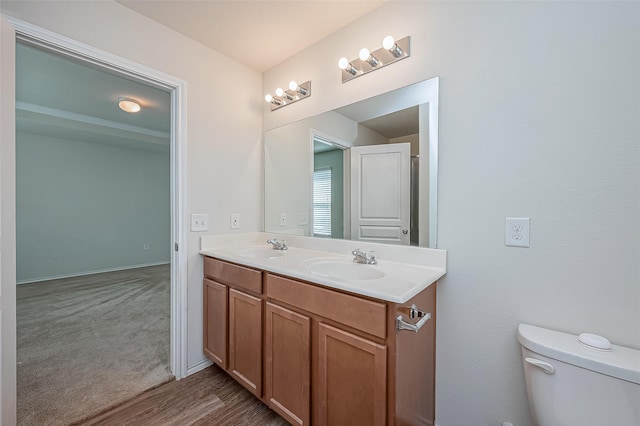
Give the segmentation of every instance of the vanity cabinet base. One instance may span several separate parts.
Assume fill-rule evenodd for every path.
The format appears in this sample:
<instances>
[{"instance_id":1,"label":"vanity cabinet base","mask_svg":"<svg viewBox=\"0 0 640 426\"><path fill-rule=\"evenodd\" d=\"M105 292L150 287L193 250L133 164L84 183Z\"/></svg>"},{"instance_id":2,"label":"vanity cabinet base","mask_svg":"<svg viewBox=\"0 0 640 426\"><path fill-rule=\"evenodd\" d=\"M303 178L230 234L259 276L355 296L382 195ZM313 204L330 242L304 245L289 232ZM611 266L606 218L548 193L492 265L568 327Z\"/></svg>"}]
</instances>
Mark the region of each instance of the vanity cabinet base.
<instances>
[{"instance_id":1,"label":"vanity cabinet base","mask_svg":"<svg viewBox=\"0 0 640 426\"><path fill-rule=\"evenodd\" d=\"M386 422L387 347L369 340L323 323L318 323L318 373L315 399L317 425L361 425L384 426Z\"/></svg>"},{"instance_id":2,"label":"vanity cabinet base","mask_svg":"<svg viewBox=\"0 0 640 426\"><path fill-rule=\"evenodd\" d=\"M267 301L266 306L265 335L265 400L271 408L294 425L310 425L310 392L311 326L311 318L284 308Z\"/></svg>"},{"instance_id":3,"label":"vanity cabinet base","mask_svg":"<svg viewBox=\"0 0 640 426\"><path fill-rule=\"evenodd\" d=\"M205 354L291 424L324 426L343 425L428 425L433 426L435 417L435 351L436 285L432 284L406 303L398 304L344 292L211 258L205 257L204 301L205 305ZM412 304L432 316L418 332L395 329L398 316L410 324L419 321L409 315ZM263 278L257 284L255 273Z\"/></svg>"}]
</instances>

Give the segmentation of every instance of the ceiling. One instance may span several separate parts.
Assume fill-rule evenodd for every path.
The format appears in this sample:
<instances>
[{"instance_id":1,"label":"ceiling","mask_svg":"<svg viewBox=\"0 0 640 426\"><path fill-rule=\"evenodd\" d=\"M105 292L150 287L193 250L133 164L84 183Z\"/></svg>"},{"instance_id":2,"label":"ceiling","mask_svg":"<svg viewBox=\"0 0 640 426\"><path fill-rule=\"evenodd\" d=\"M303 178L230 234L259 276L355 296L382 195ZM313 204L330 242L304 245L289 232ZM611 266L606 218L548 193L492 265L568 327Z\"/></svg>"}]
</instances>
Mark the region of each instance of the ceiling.
<instances>
[{"instance_id":1,"label":"ceiling","mask_svg":"<svg viewBox=\"0 0 640 426\"><path fill-rule=\"evenodd\" d=\"M17 129L21 131L91 142L115 144L138 149L167 152L169 147L171 115L170 93L76 59L20 42L17 46L16 117ZM265 71L379 6L388 0L298 0L276 1L268 0L204 1L182 0L116 0L122 4L259 71ZM128 97L140 101L143 110L134 114L126 113L117 108L118 97ZM386 126L375 122L367 123L369 127L388 137L384 128L394 127L404 120L399 117L392 117Z\"/></svg>"},{"instance_id":2,"label":"ceiling","mask_svg":"<svg viewBox=\"0 0 640 426\"><path fill-rule=\"evenodd\" d=\"M97 68L81 61L19 42L16 49L16 124L19 131L97 143L107 143L138 149L167 152L169 148L171 119L171 94L167 91L138 82L106 70ZM136 99L143 106L140 112L133 114L120 110L117 105L119 96Z\"/></svg>"},{"instance_id":3,"label":"ceiling","mask_svg":"<svg viewBox=\"0 0 640 426\"><path fill-rule=\"evenodd\" d=\"M360 124L385 137L391 139L419 133L419 106L416 106L379 117L360 122Z\"/></svg>"},{"instance_id":4,"label":"ceiling","mask_svg":"<svg viewBox=\"0 0 640 426\"><path fill-rule=\"evenodd\" d=\"M263 0L211 0L207 1L183 0L116 0L121 4L258 71L264 72L383 4L387 0L287 0L283 1Z\"/></svg>"}]
</instances>

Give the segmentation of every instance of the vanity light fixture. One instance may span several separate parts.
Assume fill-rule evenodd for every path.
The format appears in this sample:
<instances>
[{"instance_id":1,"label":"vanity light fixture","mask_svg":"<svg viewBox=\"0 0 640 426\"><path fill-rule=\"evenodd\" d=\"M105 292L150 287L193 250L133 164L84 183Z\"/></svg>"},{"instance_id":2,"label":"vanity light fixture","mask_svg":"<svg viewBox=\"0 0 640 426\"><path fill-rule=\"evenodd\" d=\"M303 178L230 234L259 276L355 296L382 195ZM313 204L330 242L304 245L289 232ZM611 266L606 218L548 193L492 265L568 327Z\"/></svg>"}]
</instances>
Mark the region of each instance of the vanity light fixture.
<instances>
[{"instance_id":1,"label":"vanity light fixture","mask_svg":"<svg viewBox=\"0 0 640 426\"><path fill-rule=\"evenodd\" d=\"M348 58L342 57L338 62L338 67L343 70L354 76L358 73L358 70L346 59Z\"/></svg>"},{"instance_id":2,"label":"vanity light fixture","mask_svg":"<svg viewBox=\"0 0 640 426\"><path fill-rule=\"evenodd\" d=\"M120 97L118 100L118 104L119 108L126 112L131 113L139 112L141 109L139 102L135 100L130 98Z\"/></svg>"},{"instance_id":3,"label":"vanity light fixture","mask_svg":"<svg viewBox=\"0 0 640 426\"><path fill-rule=\"evenodd\" d=\"M311 95L311 80L298 85L295 81L291 81L288 86L288 91L278 87L275 91L275 97L268 93L265 97L265 101L271 104L271 110L274 110L306 98Z\"/></svg>"},{"instance_id":4,"label":"vanity light fixture","mask_svg":"<svg viewBox=\"0 0 640 426\"><path fill-rule=\"evenodd\" d=\"M395 58L398 58L403 55L404 52L402 50L395 41L394 37L390 35L386 36L383 40L383 47L389 51Z\"/></svg>"},{"instance_id":5,"label":"vanity light fixture","mask_svg":"<svg viewBox=\"0 0 640 426\"><path fill-rule=\"evenodd\" d=\"M360 50L359 55L360 60L363 61L367 62L371 67L375 67L379 65L379 61L373 56L367 48L364 48Z\"/></svg>"},{"instance_id":6,"label":"vanity light fixture","mask_svg":"<svg viewBox=\"0 0 640 426\"><path fill-rule=\"evenodd\" d=\"M406 58L410 56L410 36L408 36L396 41L392 36L388 36L383 39L383 47L371 52L366 47L359 51L358 59L351 61L343 57L338 62L338 66L342 71L342 82L345 82L385 66Z\"/></svg>"},{"instance_id":7,"label":"vanity light fixture","mask_svg":"<svg viewBox=\"0 0 640 426\"><path fill-rule=\"evenodd\" d=\"M291 81L289 84L289 90L296 92L302 95L306 95L308 93L306 89L298 85L295 81Z\"/></svg>"}]
</instances>

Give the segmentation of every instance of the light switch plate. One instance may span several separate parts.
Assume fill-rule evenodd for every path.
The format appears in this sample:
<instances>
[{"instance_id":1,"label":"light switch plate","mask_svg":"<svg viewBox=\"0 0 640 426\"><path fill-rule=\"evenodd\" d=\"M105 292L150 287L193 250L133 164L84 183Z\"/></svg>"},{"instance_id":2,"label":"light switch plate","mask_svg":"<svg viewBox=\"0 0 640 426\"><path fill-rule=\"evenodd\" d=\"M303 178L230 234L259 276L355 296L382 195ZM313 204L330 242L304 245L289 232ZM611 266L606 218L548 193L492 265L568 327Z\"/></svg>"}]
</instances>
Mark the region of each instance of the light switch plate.
<instances>
[{"instance_id":1,"label":"light switch plate","mask_svg":"<svg viewBox=\"0 0 640 426\"><path fill-rule=\"evenodd\" d=\"M299 214L299 225L304 226L308 225L308 213L304 212L303 212Z\"/></svg>"},{"instance_id":2,"label":"light switch plate","mask_svg":"<svg viewBox=\"0 0 640 426\"><path fill-rule=\"evenodd\" d=\"M230 218L230 228L233 229L239 229L240 227L240 214L238 213L231 213Z\"/></svg>"},{"instance_id":3,"label":"light switch plate","mask_svg":"<svg viewBox=\"0 0 640 426\"><path fill-rule=\"evenodd\" d=\"M505 223L505 246L522 247L530 247L530 218L511 218L507 217Z\"/></svg>"},{"instance_id":4,"label":"light switch plate","mask_svg":"<svg viewBox=\"0 0 640 426\"><path fill-rule=\"evenodd\" d=\"M194 232L208 231L208 224L209 222L207 214L191 214L191 231Z\"/></svg>"}]
</instances>

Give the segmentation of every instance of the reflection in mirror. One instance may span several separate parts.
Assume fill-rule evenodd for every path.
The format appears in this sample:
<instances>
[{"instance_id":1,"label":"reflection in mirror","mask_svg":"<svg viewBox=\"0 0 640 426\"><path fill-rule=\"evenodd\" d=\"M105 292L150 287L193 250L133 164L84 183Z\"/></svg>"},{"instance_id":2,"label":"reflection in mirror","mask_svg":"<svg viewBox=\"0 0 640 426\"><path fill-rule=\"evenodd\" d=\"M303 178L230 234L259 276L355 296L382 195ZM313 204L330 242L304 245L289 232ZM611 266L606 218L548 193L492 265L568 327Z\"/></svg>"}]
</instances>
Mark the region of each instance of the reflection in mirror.
<instances>
[{"instance_id":1,"label":"reflection in mirror","mask_svg":"<svg viewBox=\"0 0 640 426\"><path fill-rule=\"evenodd\" d=\"M311 215L312 221L312 227L310 231L314 237L344 238L344 157L343 152L346 148L331 142L315 134L313 140L313 199Z\"/></svg>"},{"instance_id":2,"label":"reflection in mirror","mask_svg":"<svg viewBox=\"0 0 640 426\"><path fill-rule=\"evenodd\" d=\"M328 238L340 238L376 242L434 247L436 242L437 134L438 78L434 78L268 131L265 135L265 231Z\"/></svg>"}]
</instances>

